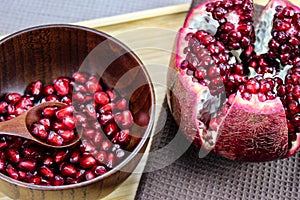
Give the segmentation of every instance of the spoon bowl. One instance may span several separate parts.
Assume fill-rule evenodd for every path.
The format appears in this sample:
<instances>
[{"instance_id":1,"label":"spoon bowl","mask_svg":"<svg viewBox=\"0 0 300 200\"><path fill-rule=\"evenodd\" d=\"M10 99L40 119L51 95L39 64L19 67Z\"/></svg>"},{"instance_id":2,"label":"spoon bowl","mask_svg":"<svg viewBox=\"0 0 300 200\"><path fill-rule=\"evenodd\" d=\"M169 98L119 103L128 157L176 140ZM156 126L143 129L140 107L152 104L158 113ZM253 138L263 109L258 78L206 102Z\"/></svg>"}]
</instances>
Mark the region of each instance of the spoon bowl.
<instances>
[{"instance_id":1,"label":"spoon bowl","mask_svg":"<svg viewBox=\"0 0 300 200\"><path fill-rule=\"evenodd\" d=\"M3 122L0 123L0 134L4 135L8 135L20 137L35 141L41 145L53 148L63 148L71 146L77 143L80 138L80 134L77 134L75 139L68 143L60 146L52 145L45 142L35 137L30 133L29 128L33 123L39 121L37 120L41 119L41 114L44 108L50 106L56 106L61 107L66 105L66 104L58 102L45 102L35 106L19 116L10 120Z\"/></svg>"}]
</instances>

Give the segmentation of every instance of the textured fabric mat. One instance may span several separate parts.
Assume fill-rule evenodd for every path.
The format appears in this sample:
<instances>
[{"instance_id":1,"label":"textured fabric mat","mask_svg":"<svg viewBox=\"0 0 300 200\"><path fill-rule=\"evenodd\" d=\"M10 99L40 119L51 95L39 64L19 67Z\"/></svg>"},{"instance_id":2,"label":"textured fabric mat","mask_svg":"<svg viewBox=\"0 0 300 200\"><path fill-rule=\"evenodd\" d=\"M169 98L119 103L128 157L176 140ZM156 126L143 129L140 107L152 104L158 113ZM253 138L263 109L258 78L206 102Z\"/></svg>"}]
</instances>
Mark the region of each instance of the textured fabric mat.
<instances>
[{"instance_id":1,"label":"textured fabric mat","mask_svg":"<svg viewBox=\"0 0 300 200\"><path fill-rule=\"evenodd\" d=\"M11 33L31 26L50 23L69 23L76 22L98 18L116 15L161 7L191 2L191 0L146 0L148 1L140 0L0 0L0 35Z\"/></svg>"},{"instance_id":2,"label":"textured fabric mat","mask_svg":"<svg viewBox=\"0 0 300 200\"><path fill-rule=\"evenodd\" d=\"M191 146L180 158L170 165L159 170L143 174L140 183L136 196L136 200L153 199L180 200L189 199L226 199L230 200L237 199L300 199L300 153L288 159L262 163L242 163L228 160L219 156L211 155L201 159L198 155L198 150ZM161 114L158 127L164 126L164 128L155 135L151 147L151 151L155 151L164 147L175 137L178 129L165 103L164 106L167 111L167 119L165 123L164 119L165 115ZM160 155L149 158L145 169L146 171L153 170L162 165L169 159L172 149L168 151L160 153ZM197 5L195 1L192 6ZM257 10L262 10L259 6ZM172 152L177 152L174 148ZM182 135L183 143L185 140ZM180 144L174 147L180 147Z\"/></svg>"}]
</instances>

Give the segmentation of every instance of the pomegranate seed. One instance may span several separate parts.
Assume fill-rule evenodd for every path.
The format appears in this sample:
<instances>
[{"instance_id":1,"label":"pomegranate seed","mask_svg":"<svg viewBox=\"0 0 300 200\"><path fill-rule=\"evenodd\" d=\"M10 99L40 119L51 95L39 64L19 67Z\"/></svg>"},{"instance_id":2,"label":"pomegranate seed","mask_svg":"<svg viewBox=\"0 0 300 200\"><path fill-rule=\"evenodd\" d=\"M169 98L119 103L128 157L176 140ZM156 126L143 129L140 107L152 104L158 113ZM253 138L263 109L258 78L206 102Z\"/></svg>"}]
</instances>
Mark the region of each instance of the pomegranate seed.
<instances>
[{"instance_id":1,"label":"pomegranate seed","mask_svg":"<svg viewBox=\"0 0 300 200\"><path fill-rule=\"evenodd\" d=\"M125 129L130 128L134 123L133 117L131 113L131 111L127 110L123 111L120 115L120 113L117 113L115 116L115 120L117 124L121 127Z\"/></svg>"},{"instance_id":2,"label":"pomegranate seed","mask_svg":"<svg viewBox=\"0 0 300 200\"><path fill-rule=\"evenodd\" d=\"M28 179L28 182L33 184L38 185L41 183L41 178L36 176L34 177L32 177Z\"/></svg>"},{"instance_id":3,"label":"pomegranate seed","mask_svg":"<svg viewBox=\"0 0 300 200\"><path fill-rule=\"evenodd\" d=\"M0 102L0 113L4 114L7 113L8 105L8 103L4 101Z\"/></svg>"},{"instance_id":4,"label":"pomegranate seed","mask_svg":"<svg viewBox=\"0 0 300 200\"><path fill-rule=\"evenodd\" d=\"M97 78L93 76L91 77L90 77L88 81L85 84L85 85L89 92L93 94L98 91L101 91L102 89L101 85L99 83Z\"/></svg>"},{"instance_id":5,"label":"pomegranate seed","mask_svg":"<svg viewBox=\"0 0 300 200\"><path fill-rule=\"evenodd\" d=\"M9 160L14 163L19 163L20 161L20 154L18 150L13 148L9 148L11 149L7 149L6 152L8 160Z\"/></svg>"},{"instance_id":6,"label":"pomegranate seed","mask_svg":"<svg viewBox=\"0 0 300 200\"><path fill-rule=\"evenodd\" d=\"M75 164L79 162L80 157L80 153L79 150L75 149L77 150L74 150L74 151L70 157L70 163L71 163Z\"/></svg>"},{"instance_id":7,"label":"pomegranate seed","mask_svg":"<svg viewBox=\"0 0 300 200\"><path fill-rule=\"evenodd\" d=\"M64 141L64 139L59 135L55 132L54 131L50 131L50 132L47 139L47 143L57 146L62 146L62 145Z\"/></svg>"},{"instance_id":8,"label":"pomegranate seed","mask_svg":"<svg viewBox=\"0 0 300 200\"><path fill-rule=\"evenodd\" d=\"M72 115L74 111L73 107L68 105L69 106L63 106L57 109L55 113L56 118L60 119L58 120L63 120L65 116L70 116Z\"/></svg>"},{"instance_id":9,"label":"pomegranate seed","mask_svg":"<svg viewBox=\"0 0 300 200\"><path fill-rule=\"evenodd\" d=\"M38 123L42 125L42 127L43 125L45 129L48 130L50 129L51 125L51 123L49 119L47 118L43 118L39 120Z\"/></svg>"},{"instance_id":10,"label":"pomegranate seed","mask_svg":"<svg viewBox=\"0 0 300 200\"><path fill-rule=\"evenodd\" d=\"M43 83L40 81L35 81L31 83L27 89L27 94L31 95L35 97L37 97L41 95L42 93L43 87Z\"/></svg>"},{"instance_id":11,"label":"pomegranate seed","mask_svg":"<svg viewBox=\"0 0 300 200\"><path fill-rule=\"evenodd\" d=\"M107 94L111 101L115 101L117 97L117 95L115 91L111 89L107 89L109 90L106 90L106 94Z\"/></svg>"},{"instance_id":12,"label":"pomegranate seed","mask_svg":"<svg viewBox=\"0 0 300 200\"><path fill-rule=\"evenodd\" d=\"M69 92L70 85L68 84L70 84L70 80L69 79L65 77L60 77L62 78L59 78L55 80L54 80L53 84L56 91L57 91L58 95L63 96L67 95Z\"/></svg>"},{"instance_id":13,"label":"pomegranate seed","mask_svg":"<svg viewBox=\"0 0 300 200\"><path fill-rule=\"evenodd\" d=\"M54 176L54 174L52 170L46 166L42 166L39 171L42 176L45 176L43 177L50 179L48 178L53 178Z\"/></svg>"},{"instance_id":14,"label":"pomegranate seed","mask_svg":"<svg viewBox=\"0 0 300 200\"><path fill-rule=\"evenodd\" d=\"M30 159L27 159L26 158L22 159L19 163L19 166L18 164L19 169L26 171L34 171L36 168L36 163L34 160Z\"/></svg>"},{"instance_id":15,"label":"pomegranate seed","mask_svg":"<svg viewBox=\"0 0 300 200\"><path fill-rule=\"evenodd\" d=\"M72 77L73 78L75 82L81 83L85 83L87 80L87 75L83 73L79 72L75 72Z\"/></svg>"},{"instance_id":16,"label":"pomegranate seed","mask_svg":"<svg viewBox=\"0 0 300 200\"><path fill-rule=\"evenodd\" d=\"M55 163L60 163L64 161L65 161L68 156L68 151L66 150L58 150L54 155L54 159Z\"/></svg>"},{"instance_id":17,"label":"pomegranate seed","mask_svg":"<svg viewBox=\"0 0 300 200\"><path fill-rule=\"evenodd\" d=\"M30 129L30 131L34 136L38 137L38 138L43 140L48 138L48 133L44 125L43 125L39 123L36 123L32 124L32 125Z\"/></svg>"},{"instance_id":18,"label":"pomegranate seed","mask_svg":"<svg viewBox=\"0 0 300 200\"><path fill-rule=\"evenodd\" d=\"M118 129L117 125L113 122L110 122L112 123L107 124L104 129L104 131L108 138L112 139L118 131Z\"/></svg>"},{"instance_id":19,"label":"pomegranate seed","mask_svg":"<svg viewBox=\"0 0 300 200\"><path fill-rule=\"evenodd\" d=\"M112 143L108 140L106 140L102 142L102 147L100 148L104 151L108 151L110 148Z\"/></svg>"},{"instance_id":20,"label":"pomegranate seed","mask_svg":"<svg viewBox=\"0 0 300 200\"><path fill-rule=\"evenodd\" d=\"M47 96L45 99L46 102L60 102L60 98L56 95L52 94L52 95Z\"/></svg>"},{"instance_id":21,"label":"pomegranate seed","mask_svg":"<svg viewBox=\"0 0 300 200\"><path fill-rule=\"evenodd\" d=\"M117 100L116 107L120 110L126 110L127 108L127 102L125 98L120 99L118 102Z\"/></svg>"},{"instance_id":22,"label":"pomegranate seed","mask_svg":"<svg viewBox=\"0 0 300 200\"><path fill-rule=\"evenodd\" d=\"M46 97L47 96L54 94L56 92L54 86L52 85L48 85L44 87L43 89L43 93Z\"/></svg>"},{"instance_id":23,"label":"pomegranate seed","mask_svg":"<svg viewBox=\"0 0 300 200\"><path fill-rule=\"evenodd\" d=\"M49 167L53 166L54 162L53 158L49 156L45 158L43 162L44 165Z\"/></svg>"},{"instance_id":24,"label":"pomegranate seed","mask_svg":"<svg viewBox=\"0 0 300 200\"><path fill-rule=\"evenodd\" d=\"M58 135L62 137L64 142L67 143L73 140L74 138L75 140L75 132L72 130L58 130Z\"/></svg>"},{"instance_id":25,"label":"pomegranate seed","mask_svg":"<svg viewBox=\"0 0 300 200\"><path fill-rule=\"evenodd\" d=\"M9 93L5 95L5 101L9 103L13 103L11 104L17 103L20 99L21 101L22 96L20 94L16 93Z\"/></svg>"},{"instance_id":26,"label":"pomegranate seed","mask_svg":"<svg viewBox=\"0 0 300 200\"><path fill-rule=\"evenodd\" d=\"M75 178L76 176L77 171L75 167L71 164L64 163L61 168L61 172L63 176L71 177Z\"/></svg>"},{"instance_id":27,"label":"pomegranate seed","mask_svg":"<svg viewBox=\"0 0 300 200\"><path fill-rule=\"evenodd\" d=\"M54 115L57 109L57 107L55 106L48 106L44 108L42 112L42 116L46 118L52 118Z\"/></svg>"},{"instance_id":28,"label":"pomegranate seed","mask_svg":"<svg viewBox=\"0 0 300 200\"><path fill-rule=\"evenodd\" d=\"M57 186L64 185L65 181L63 177L58 175L55 175L52 181L52 185L55 186Z\"/></svg>"},{"instance_id":29,"label":"pomegranate seed","mask_svg":"<svg viewBox=\"0 0 300 200\"><path fill-rule=\"evenodd\" d=\"M3 171L5 168L5 163L4 159L0 158L0 171Z\"/></svg>"},{"instance_id":30,"label":"pomegranate seed","mask_svg":"<svg viewBox=\"0 0 300 200\"><path fill-rule=\"evenodd\" d=\"M95 151L96 147L89 141L83 139L81 140L82 144L81 143L80 148L81 152L91 152Z\"/></svg>"},{"instance_id":31,"label":"pomegranate seed","mask_svg":"<svg viewBox=\"0 0 300 200\"><path fill-rule=\"evenodd\" d=\"M96 160L93 156L89 155L86 155L82 157L79 162L81 167L84 169L87 169L92 167L96 164Z\"/></svg>"},{"instance_id":32,"label":"pomegranate seed","mask_svg":"<svg viewBox=\"0 0 300 200\"><path fill-rule=\"evenodd\" d=\"M111 113L105 113L101 114L99 118L98 119L98 120L101 125L105 125L106 123L113 120L114 118L113 114Z\"/></svg>"},{"instance_id":33,"label":"pomegranate seed","mask_svg":"<svg viewBox=\"0 0 300 200\"><path fill-rule=\"evenodd\" d=\"M115 161L115 157L113 153L109 153L107 157L107 164L106 164L108 168L112 168L111 169L114 167Z\"/></svg>"},{"instance_id":34,"label":"pomegranate seed","mask_svg":"<svg viewBox=\"0 0 300 200\"><path fill-rule=\"evenodd\" d=\"M18 172L12 165L8 165L6 168L6 171L10 177L16 180L20 179L19 178L19 173Z\"/></svg>"},{"instance_id":35,"label":"pomegranate seed","mask_svg":"<svg viewBox=\"0 0 300 200\"><path fill-rule=\"evenodd\" d=\"M72 98L69 96L65 96L61 98L61 102L67 104L68 105L72 105Z\"/></svg>"},{"instance_id":36,"label":"pomegranate seed","mask_svg":"<svg viewBox=\"0 0 300 200\"><path fill-rule=\"evenodd\" d=\"M96 175L99 176L105 174L107 171L105 167L100 165L96 167L95 170L94 169Z\"/></svg>"},{"instance_id":37,"label":"pomegranate seed","mask_svg":"<svg viewBox=\"0 0 300 200\"><path fill-rule=\"evenodd\" d=\"M109 103L109 98L107 94L105 92L99 91L100 92L96 92L94 95L95 102L99 104L104 105L108 103Z\"/></svg>"},{"instance_id":38,"label":"pomegranate seed","mask_svg":"<svg viewBox=\"0 0 300 200\"><path fill-rule=\"evenodd\" d=\"M85 173L85 177L87 181L90 180L94 179L96 175L95 174L93 171L89 170L88 169Z\"/></svg>"},{"instance_id":39,"label":"pomegranate seed","mask_svg":"<svg viewBox=\"0 0 300 200\"><path fill-rule=\"evenodd\" d=\"M104 164L106 163L106 158L107 156L105 152L103 151L99 151L95 157L95 159L99 162L97 163Z\"/></svg>"}]
</instances>

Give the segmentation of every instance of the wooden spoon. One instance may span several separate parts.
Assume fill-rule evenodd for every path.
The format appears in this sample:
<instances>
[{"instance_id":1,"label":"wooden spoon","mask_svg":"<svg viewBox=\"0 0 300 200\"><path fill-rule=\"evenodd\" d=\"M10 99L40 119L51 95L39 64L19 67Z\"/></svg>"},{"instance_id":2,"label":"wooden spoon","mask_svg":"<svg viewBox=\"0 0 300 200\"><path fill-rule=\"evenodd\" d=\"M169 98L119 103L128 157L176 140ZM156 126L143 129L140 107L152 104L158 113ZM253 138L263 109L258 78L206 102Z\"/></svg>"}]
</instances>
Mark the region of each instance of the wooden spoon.
<instances>
[{"instance_id":1,"label":"wooden spoon","mask_svg":"<svg viewBox=\"0 0 300 200\"><path fill-rule=\"evenodd\" d=\"M58 102L45 102L35 106L19 116L10 120L2 122L0 122L0 134L5 135L16 136L32 140L44 146L50 147L53 148L62 148L74 145L76 143L77 143L80 138L79 134L77 134L75 139L69 143L67 143L61 146L57 146L49 144L40 140L32 135L28 129L33 123L39 121L37 120L41 119L41 114L44 108L48 106L56 106L60 107L66 105L66 104Z\"/></svg>"}]
</instances>

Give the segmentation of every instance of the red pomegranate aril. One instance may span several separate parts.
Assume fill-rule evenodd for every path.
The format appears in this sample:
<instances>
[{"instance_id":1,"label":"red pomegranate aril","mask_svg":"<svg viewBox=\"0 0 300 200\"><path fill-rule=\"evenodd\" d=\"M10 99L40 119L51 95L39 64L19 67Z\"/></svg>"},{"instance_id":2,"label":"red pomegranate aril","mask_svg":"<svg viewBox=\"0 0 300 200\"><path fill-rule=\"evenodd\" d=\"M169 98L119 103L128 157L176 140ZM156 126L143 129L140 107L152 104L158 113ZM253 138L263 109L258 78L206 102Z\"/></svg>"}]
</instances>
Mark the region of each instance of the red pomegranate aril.
<instances>
[{"instance_id":1,"label":"red pomegranate aril","mask_svg":"<svg viewBox=\"0 0 300 200\"><path fill-rule=\"evenodd\" d=\"M126 110L128 105L127 104L127 100L124 98L120 99L118 102L117 100L116 107L120 110Z\"/></svg>"},{"instance_id":2,"label":"red pomegranate aril","mask_svg":"<svg viewBox=\"0 0 300 200\"><path fill-rule=\"evenodd\" d=\"M42 116L46 118L52 118L54 115L57 109L57 107L55 106L48 106L44 108L42 112Z\"/></svg>"},{"instance_id":3,"label":"red pomegranate aril","mask_svg":"<svg viewBox=\"0 0 300 200\"><path fill-rule=\"evenodd\" d=\"M8 145L8 144L5 137L1 137L0 140L0 150L1 150L5 149Z\"/></svg>"},{"instance_id":4,"label":"red pomegranate aril","mask_svg":"<svg viewBox=\"0 0 300 200\"><path fill-rule=\"evenodd\" d=\"M4 101L0 102L0 113L3 114L7 113L8 105L8 103Z\"/></svg>"},{"instance_id":5,"label":"red pomegranate aril","mask_svg":"<svg viewBox=\"0 0 300 200\"><path fill-rule=\"evenodd\" d=\"M113 120L114 118L113 114L109 112L110 113L106 113L100 114L100 118L99 116L98 120L101 125L106 125L108 122Z\"/></svg>"},{"instance_id":6,"label":"red pomegranate aril","mask_svg":"<svg viewBox=\"0 0 300 200\"><path fill-rule=\"evenodd\" d=\"M55 94L51 94L51 95L45 97L45 101L48 102L60 102L60 98L56 95Z\"/></svg>"},{"instance_id":7,"label":"red pomegranate aril","mask_svg":"<svg viewBox=\"0 0 300 200\"><path fill-rule=\"evenodd\" d=\"M96 144L96 145L100 143L101 142L103 137L102 138L102 133L96 132L96 133L93 139L94 144Z\"/></svg>"},{"instance_id":8,"label":"red pomegranate aril","mask_svg":"<svg viewBox=\"0 0 300 200\"><path fill-rule=\"evenodd\" d=\"M115 101L117 97L117 95L115 91L111 89L107 89L106 92L107 96L108 95L110 99L110 101Z\"/></svg>"},{"instance_id":9,"label":"red pomegranate aril","mask_svg":"<svg viewBox=\"0 0 300 200\"><path fill-rule=\"evenodd\" d=\"M63 106L57 109L55 113L56 118L60 119L58 120L62 120L66 117L64 116L71 116L73 114L74 110L73 106L67 105L68 106Z\"/></svg>"},{"instance_id":10,"label":"red pomegranate aril","mask_svg":"<svg viewBox=\"0 0 300 200\"><path fill-rule=\"evenodd\" d=\"M63 176L75 178L76 176L77 170L72 164L64 163L61 168L61 173Z\"/></svg>"},{"instance_id":11,"label":"red pomegranate aril","mask_svg":"<svg viewBox=\"0 0 300 200\"><path fill-rule=\"evenodd\" d=\"M17 170L11 165L10 164L6 167L6 171L10 177L16 180L20 179L19 178L19 174Z\"/></svg>"},{"instance_id":12,"label":"red pomegranate aril","mask_svg":"<svg viewBox=\"0 0 300 200\"><path fill-rule=\"evenodd\" d=\"M56 90L58 95L63 96L67 95L69 92L70 86L70 82L69 78L63 77L59 78L55 80L54 80L53 84L55 89Z\"/></svg>"},{"instance_id":13,"label":"red pomegranate aril","mask_svg":"<svg viewBox=\"0 0 300 200\"><path fill-rule=\"evenodd\" d=\"M39 173L43 176L48 179L50 179L54 177L54 173L53 172L50 168L46 166L42 166L39 171Z\"/></svg>"},{"instance_id":14,"label":"red pomegranate aril","mask_svg":"<svg viewBox=\"0 0 300 200\"><path fill-rule=\"evenodd\" d=\"M35 161L31 159L27 159L26 158L22 159L19 163L18 168L25 171L29 171L31 172L35 170L36 168L36 161Z\"/></svg>"},{"instance_id":15,"label":"red pomegranate aril","mask_svg":"<svg viewBox=\"0 0 300 200\"><path fill-rule=\"evenodd\" d=\"M118 127L114 122L110 122L112 123L107 124L104 129L104 131L107 137L111 139L113 138L118 131Z\"/></svg>"},{"instance_id":16,"label":"red pomegranate aril","mask_svg":"<svg viewBox=\"0 0 300 200\"><path fill-rule=\"evenodd\" d=\"M3 171L5 168L5 163L4 159L0 158L0 171Z\"/></svg>"},{"instance_id":17,"label":"red pomegranate aril","mask_svg":"<svg viewBox=\"0 0 300 200\"><path fill-rule=\"evenodd\" d=\"M89 115L85 115L91 119L97 119L97 116L95 108L92 104L86 104L85 108L85 112Z\"/></svg>"},{"instance_id":18,"label":"red pomegranate aril","mask_svg":"<svg viewBox=\"0 0 300 200\"><path fill-rule=\"evenodd\" d=\"M72 98L69 96L65 96L61 98L61 102L67 104L68 105L72 105Z\"/></svg>"},{"instance_id":19,"label":"red pomegranate aril","mask_svg":"<svg viewBox=\"0 0 300 200\"><path fill-rule=\"evenodd\" d=\"M80 158L80 154L79 150L75 149L77 150L74 150L74 151L70 157L69 162L70 160L70 163L74 164L78 163Z\"/></svg>"},{"instance_id":20,"label":"red pomegranate aril","mask_svg":"<svg viewBox=\"0 0 300 200\"><path fill-rule=\"evenodd\" d=\"M43 83L40 81L35 81L31 83L27 89L27 92L26 93L35 97L39 97L42 93L43 87Z\"/></svg>"},{"instance_id":21,"label":"red pomegranate aril","mask_svg":"<svg viewBox=\"0 0 300 200\"><path fill-rule=\"evenodd\" d=\"M50 119L47 118L43 118L41 119L37 122L44 126L46 130L49 130L51 126L51 124Z\"/></svg>"},{"instance_id":22,"label":"red pomegranate aril","mask_svg":"<svg viewBox=\"0 0 300 200\"><path fill-rule=\"evenodd\" d=\"M16 93L9 93L5 95L5 101L8 103L13 103L11 104L17 103L20 99L21 101L22 96L20 94Z\"/></svg>"},{"instance_id":23,"label":"red pomegranate aril","mask_svg":"<svg viewBox=\"0 0 300 200\"><path fill-rule=\"evenodd\" d=\"M58 146L62 146L64 142L64 139L59 135L55 132L54 131L50 131L50 132L47 139L47 143L51 144L52 145Z\"/></svg>"},{"instance_id":24,"label":"red pomegranate aril","mask_svg":"<svg viewBox=\"0 0 300 200\"><path fill-rule=\"evenodd\" d=\"M90 170L87 170L85 173L85 177L87 181L90 180L94 179L96 176L94 172Z\"/></svg>"},{"instance_id":25,"label":"red pomegranate aril","mask_svg":"<svg viewBox=\"0 0 300 200\"><path fill-rule=\"evenodd\" d=\"M43 140L48 138L48 133L44 125L43 125L39 123L36 123L32 124L32 125L30 129L30 131L32 134L33 135L38 138Z\"/></svg>"},{"instance_id":26,"label":"red pomegranate aril","mask_svg":"<svg viewBox=\"0 0 300 200\"><path fill-rule=\"evenodd\" d=\"M39 148L32 146L28 146L30 147L26 147L22 152L23 155L28 158L33 158L37 160L39 160L43 159L44 155L43 154L43 150Z\"/></svg>"},{"instance_id":27,"label":"red pomegranate aril","mask_svg":"<svg viewBox=\"0 0 300 200\"><path fill-rule=\"evenodd\" d=\"M92 76L93 77L90 77L88 81L85 84L86 87L91 94L95 94L94 93L102 90L102 88L100 84L99 83L97 78Z\"/></svg>"},{"instance_id":28,"label":"red pomegranate aril","mask_svg":"<svg viewBox=\"0 0 300 200\"><path fill-rule=\"evenodd\" d=\"M84 155L86 156L81 157L79 162L81 167L84 169L87 169L92 167L96 164L96 160L93 156L89 155Z\"/></svg>"},{"instance_id":29,"label":"red pomegranate aril","mask_svg":"<svg viewBox=\"0 0 300 200\"><path fill-rule=\"evenodd\" d=\"M86 136L91 139L95 137L96 131L93 129L84 129L83 134L85 136Z\"/></svg>"},{"instance_id":30,"label":"red pomegranate aril","mask_svg":"<svg viewBox=\"0 0 300 200\"><path fill-rule=\"evenodd\" d=\"M63 139L65 144L66 143L67 143L75 139L76 135L74 131L75 130L60 130L57 132Z\"/></svg>"},{"instance_id":31,"label":"red pomegranate aril","mask_svg":"<svg viewBox=\"0 0 300 200\"><path fill-rule=\"evenodd\" d=\"M51 182L53 186L59 186L64 185L65 181L63 177L59 175L55 175L52 181Z\"/></svg>"},{"instance_id":32,"label":"red pomegranate aril","mask_svg":"<svg viewBox=\"0 0 300 200\"><path fill-rule=\"evenodd\" d=\"M10 148L6 150L7 159L14 163L19 163L20 159L20 154L18 150L14 148Z\"/></svg>"},{"instance_id":33,"label":"red pomegranate aril","mask_svg":"<svg viewBox=\"0 0 300 200\"><path fill-rule=\"evenodd\" d=\"M74 102L77 103L77 102L82 103L85 101L85 95L83 93L79 92L75 92L71 95L74 95L72 97Z\"/></svg>"},{"instance_id":34,"label":"red pomegranate aril","mask_svg":"<svg viewBox=\"0 0 300 200\"><path fill-rule=\"evenodd\" d=\"M57 151L56 151L54 155L54 159L55 163L60 163L66 160L68 156L68 150L59 150Z\"/></svg>"},{"instance_id":35,"label":"red pomegranate aril","mask_svg":"<svg viewBox=\"0 0 300 200\"><path fill-rule=\"evenodd\" d=\"M54 162L54 159L50 156L49 156L45 158L43 162L43 165L50 167L53 166Z\"/></svg>"},{"instance_id":36,"label":"red pomegranate aril","mask_svg":"<svg viewBox=\"0 0 300 200\"><path fill-rule=\"evenodd\" d=\"M128 144L130 140L130 131L127 129L123 130L121 130L116 136L117 138L116 139L117 143L121 145L122 147L126 147Z\"/></svg>"},{"instance_id":37,"label":"red pomegranate aril","mask_svg":"<svg viewBox=\"0 0 300 200\"><path fill-rule=\"evenodd\" d=\"M99 104L104 105L108 103L109 103L109 99L108 95L104 92L102 91L98 91L100 92L96 92L94 95L95 102Z\"/></svg>"},{"instance_id":38,"label":"red pomegranate aril","mask_svg":"<svg viewBox=\"0 0 300 200\"><path fill-rule=\"evenodd\" d=\"M43 90L43 95L48 96L54 94L56 92L54 86L52 85L48 85L44 87Z\"/></svg>"},{"instance_id":39,"label":"red pomegranate aril","mask_svg":"<svg viewBox=\"0 0 300 200\"><path fill-rule=\"evenodd\" d=\"M134 123L133 117L131 111L127 110L124 111L120 113L117 113L115 116L115 120L118 125L124 129L130 128Z\"/></svg>"},{"instance_id":40,"label":"red pomegranate aril","mask_svg":"<svg viewBox=\"0 0 300 200\"><path fill-rule=\"evenodd\" d=\"M67 129L67 127L61 122L53 122L51 125L51 130L56 131Z\"/></svg>"},{"instance_id":41,"label":"red pomegranate aril","mask_svg":"<svg viewBox=\"0 0 300 200\"><path fill-rule=\"evenodd\" d=\"M107 157L107 163L106 164L108 168L112 169L115 165L115 155L113 153L109 153Z\"/></svg>"},{"instance_id":42,"label":"red pomegranate aril","mask_svg":"<svg viewBox=\"0 0 300 200\"><path fill-rule=\"evenodd\" d=\"M85 123L87 122L87 118L85 114L81 113L75 113L74 115L76 122L80 124Z\"/></svg>"},{"instance_id":43,"label":"red pomegranate aril","mask_svg":"<svg viewBox=\"0 0 300 200\"><path fill-rule=\"evenodd\" d=\"M107 171L105 167L101 165L100 165L96 167L95 170L94 169L96 175L99 176L100 176L106 173Z\"/></svg>"},{"instance_id":44,"label":"red pomegranate aril","mask_svg":"<svg viewBox=\"0 0 300 200\"><path fill-rule=\"evenodd\" d=\"M72 76L72 77L74 80L76 82L84 84L87 80L87 75L84 73L79 72L75 72Z\"/></svg>"},{"instance_id":45,"label":"red pomegranate aril","mask_svg":"<svg viewBox=\"0 0 300 200\"><path fill-rule=\"evenodd\" d=\"M109 103L105 105L104 105L98 109L98 111L100 114L107 113L112 113L114 110L116 106L114 103Z\"/></svg>"},{"instance_id":46,"label":"red pomegranate aril","mask_svg":"<svg viewBox=\"0 0 300 200\"><path fill-rule=\"evenodd\" d=\"M101 150L102 149L104 151L108 151L110 148L112 144L109 140L106 140L102 142Z\"/></svg>"},{"instance_id":47,"label":"red pomegranate aril","mask_svg":"<svg viewBox=\"0 0 300 200\"><path fill-rule=\"evenodd\" d=\"M62 121L62 122L64 126L65 127L70 130L72 130L76 128L75 118L72 116L65 116Z\"/></svg>"},{"instance_id":48,"label":"red pomegranate aril","mask_svg":"<svg viewBox=\"0 0 300 200\"><path fill-rule=\"evenodd\" d=\"M96 149L95 145L91 142L87 140L83 139L81 140L82 144L80 146L80 151L83 152L92 152L96 150Z\"/></svg>"},{"instance_id":49,"label":"red pomegranate aril","mask_svg":"<svg viewBox=\"0 0 300 200\"><path fill-rule=\"evenodd\" d=\"M30 178L29 177L28 182L36 185L40 185L41 181L42 181L40 177L36 176Z\"/></svg>"},{"instance_id":50,"label":"red pomegranate aril","mask_svg":"<svg viewBox=\"0 0 300 200\"><path fill-rule=\"evenodd\" d=\"M107 155L106 155L105 151L100 151L95 155L95 159L99 162L97 163L104 164L106 163L106 159Z\"/></svg>"}]
</instances>

